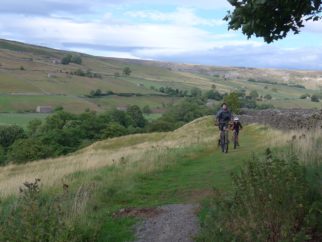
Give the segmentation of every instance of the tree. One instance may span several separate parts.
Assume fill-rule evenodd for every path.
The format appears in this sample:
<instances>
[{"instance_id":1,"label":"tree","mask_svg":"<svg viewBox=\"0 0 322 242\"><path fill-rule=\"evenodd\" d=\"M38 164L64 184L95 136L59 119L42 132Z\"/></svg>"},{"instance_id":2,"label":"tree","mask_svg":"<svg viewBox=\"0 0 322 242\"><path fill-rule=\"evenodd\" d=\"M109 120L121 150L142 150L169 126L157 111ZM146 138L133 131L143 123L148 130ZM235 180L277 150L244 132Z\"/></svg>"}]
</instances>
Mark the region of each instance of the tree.
<instances>
[{"instance_id":1,"label":"tree","mask_svg":"<svg viewBox=\"0 0 322 242\"><path fill-rule=\"evenodd\" d=\"M202 93L201 89L200 89L196 87L192 88L190 92L191 92L191 96L194 97L199 97L203 94Z\"/></svg>"},{"instance_id":2,"label":"tree","mask_svg":"<svg viewBox=\"0 0 322 242\"><path fill-rule=\"evenodd\" d=\"M71 63L80 64L78 65L82 64L82 60L80 56L72 56L70 60Z\"/></svg>"},{"instance_id":3,"label":"tree","mask_svg":"<svg viewBox=\"0 0 322 242\"><path fill-rule=\"evenodd\" d=\"M102 139L103 138L110 138L122 136L126 134L127 134L127 132L126 128L118 123L114 122L112 122L107 125L107 126L103 131Z\"/></svg>"},{"instance_id":4,"label":"tree","mask_svg":"<svg viewBox=\"0 0 322 242\"><path fill-rule=\"evenodd\" d=\"M132 74L132 69L131 71L130 67L125 67L123 70L123 74L127 76L130 76L131 72Z\"/></svg>"},{"instance_id":5,"label":"tree","mask_svg":"<svg viewBox=\"0 0 322 242\"><path fill-rule=\"evenodd\" d=\"M273 97L269 94L268 94L263 97L267 100L271 100L272 98Z\"/></svg>"},{"instance_id":6,"label":"tree","mask_svg":"<svg viewBox=\"0 0 322 242\"><path fill-rule=\"evenodd\" d=\"M240 110L240 106L241 106L238 96L236 93L233 92L229 94L230 95L225 96L224 101L228 106L231 112L238 114Z\"/></svg>"},{"instance_id":7,"label":"tree","mask_svg":"<svg viewBox=\"0 0 322 242\"><path fill-rule=\"evenodd\" d=\"M20 139L14 142L14 143L10 148L8 152L8 158L10 161L14 161L16 163L24 163L28 161L37 160L37 159L46 158L48 153L47 150L47 146L43 144L38 140L30 139Z\"/></svg>"},{"instance_id":8,"label":"tree","mask_svg":"<svg viewBox=\"0 0 322 242\"><path fill-rule=\"evenodd\" d=\"M311 94L305 93L307 94L302 94L300 97L300 99L305 99L311 96L309 95Z\"/></svg>"},{"instance_id":9,"label":"tree","mask_svg":"<svg viewBox=\"0 0 322 242\"><path fill-rule=\"evenodd\" d=\"M126 112L115 109L114 109L110 111L109 111L107 115L109 116L111 121L114 122L118 123L127 128L127 127L131 125L131 118L129 116Z\"/></svg>"},{"instance_id":10,"label":"tree","mask_svg":"<svg viewBox=\"0 0 322 242\"><path fill-rule=\"evenodd\" d=\"M150 122L149 128L149 132L164 132L173 130L175 127L175 126L172 122L168 122L163 120L156 120L151 123Z\"/></svg>"},{"instance_id":11,"label":"tree","mask_svg":"<svg viewBox=\"0 0 322 242\"><path fill-rule=\"evenodd\" d=\"M0 145L0 166L5 164L6 160L6 156L4 148Z\"/></svg>"},{"instance_id":12,"label":"tree","mask_svg":"<svg viewBox=\"0 0 322 242\"><path fill-rule=\"evenodd\" d=\"M311 96L311 101L314 102L319 102L319 97L318 96L314 94L314 95Z\"/></svg>"},{"instance_id":13,"label":"tree","mask_svg":"<svg viewBox=\"0 0 322 242\"><path fill-rule=\"evenodd\" d=\"M152 113L151 109L149 105L145 105L147 106L144 106L142 110L143 112L143 113L147 114L151 114Z\"/></svg>"},{"instance_id":14,"label":"tree","mask_svg":"<svg viewBox=\"0 0 322 242\"><path fill-rule=\"evenodd\" d=\"M69 54L65 56L64 56L61 61L61 64L66 65L68 65L71 61L72 57L73 56Z\"/></svg>"},{"instance_id":15,"label":"tree","mask_svg":"<svg viewBox=\"0 0 322 242\"><path fill-rule=\"evenodd\" d=\"M6 149L13 144L16 140L21 139L26 137L24 130L20 127L16 125L12 125L8 126L0 126L0 145L5 149Z\"/></svg>"},{"instance_id":16,"label":"tree","mask_svg":"<svg viewBox=\"0 0 322 242\"><path fill-rule=\"evenodd\" d=\"M228 29L236 30L241 29L244 35L245 35L249 38L254 35L257 37L263 37L266 43L270 43L276 40L285 38L290 31L298 34L306 21L311 20L315 21L320 20L319 14L322 10L321 5L322 0L294 0L290 1L272 0L227 0L234 8L233 12L229 11L223 20L228 21Z\"/></svg>"},{"instance_id":17,"label":"tree","mask_svg":"<svg viewBox=\"0 0 322 242\"><path fill-rule=\"evenodd\" d=\"M218 91L210 90L205 93L205 97L208 99L218 100L218 101L223 99L223 97Z\"/></svg>"},{"instance_id":18,"label":"tree","mask_svg":"<svg viewBox=\"0 0 322 242\"><path fill-rule=\"evenodd\" d=\"M39 119L35 119L33 120L32 120L28 123L27 128L27 132L29 136L36 136L38 133L42 124L42 121Z\"/></svg>"},{"instance_id":19,"label":"tree","mask_svg":"<svg viewBox=\"0 0 322 242\"><path fill-rule=\"evenodd\" d=\"M256 90L252 90L249 95L254 99L257 99L259 96L258 92Z\"/></svg>"},{"instance_id":20,"label":"tree","mask_svg":"<svg viewBox=\"0 0 322 242\"><path fill-rule=\"evenodd\" d=\"M134 127L138 127L143 128L145 126L146 122L145 118L144 117L140 108L136 105L133 105L128 108L127 113L132 120L133 121L133 125Z\"/></svg>"}]
</instances>

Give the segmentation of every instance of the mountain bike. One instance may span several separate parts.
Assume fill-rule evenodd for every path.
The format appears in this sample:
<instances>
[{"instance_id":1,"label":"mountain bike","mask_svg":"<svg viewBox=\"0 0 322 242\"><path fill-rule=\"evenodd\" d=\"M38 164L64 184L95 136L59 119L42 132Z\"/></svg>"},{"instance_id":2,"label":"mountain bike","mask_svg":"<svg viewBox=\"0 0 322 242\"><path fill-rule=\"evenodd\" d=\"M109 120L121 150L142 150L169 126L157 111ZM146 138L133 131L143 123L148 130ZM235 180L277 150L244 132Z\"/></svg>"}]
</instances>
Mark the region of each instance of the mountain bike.
<instances>
[{"instance_id":1,"label":"mountain bike","mask_svg":"<svg viewBox=\"0 0 322 242\"><path fill-rule=\"evenodd\" d=\"M228 126L224 125L220 132L220 144L222 151L223 152L228 153L229 137L229 130Z\"/></svg>"},{"instance_id":2,"label":"mountain bike","mask_svg":"<svg viewBox=\"0 0 322 242\"><path fill-rule=\"evenodd\" d=\"M234 149L236 149L239 144L238 143L238 134L235 129L233 132L233 139Z\"/></svg>"}]
</instances>

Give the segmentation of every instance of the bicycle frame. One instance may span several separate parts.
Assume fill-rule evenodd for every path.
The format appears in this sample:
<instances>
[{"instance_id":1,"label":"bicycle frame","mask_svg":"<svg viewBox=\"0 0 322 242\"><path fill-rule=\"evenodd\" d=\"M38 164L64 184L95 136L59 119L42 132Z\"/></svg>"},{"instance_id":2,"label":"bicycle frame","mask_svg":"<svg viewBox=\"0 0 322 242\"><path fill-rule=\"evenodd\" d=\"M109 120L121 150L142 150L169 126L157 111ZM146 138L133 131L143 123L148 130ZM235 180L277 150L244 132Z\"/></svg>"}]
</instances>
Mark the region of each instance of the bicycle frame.
<instances>
[{"instance_id":1,"label":"bicycle frame","mask_svg":"<svg viewBox=\"0 0 322 242\"><path fill-rule=\"evenodd\" d=\"M225 127L221 130L220 135L220 143L222 151L223 152L228 153L229 136L229 129L226 127Z\"/></svg>"}]
</instances>

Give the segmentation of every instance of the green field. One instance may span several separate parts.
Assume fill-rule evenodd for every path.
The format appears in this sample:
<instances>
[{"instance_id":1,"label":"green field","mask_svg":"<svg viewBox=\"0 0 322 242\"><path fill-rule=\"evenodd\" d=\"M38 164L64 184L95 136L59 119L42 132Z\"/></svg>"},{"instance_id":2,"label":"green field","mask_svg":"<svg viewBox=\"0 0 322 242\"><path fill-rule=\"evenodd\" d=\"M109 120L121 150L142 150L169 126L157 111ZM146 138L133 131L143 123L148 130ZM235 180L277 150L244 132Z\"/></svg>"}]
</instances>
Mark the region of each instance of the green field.
<instances>
[{"instance_id":1,"label":"green field","mask_svg":"<svg viewBox=\"0 0 322 242\"><path fill-rule=\"evenodd\" d=\"M169 105L169 104L173 104L177 102L181 98L177 98L173 97L173 98L157 96L140 96L132 97L112 96L108 96L110 97L93 98L85 99L89 102L94 103L99 107L110 109L118 107L118 106L122 106L137 105L142 108L147 105L150 106L151 109L156 108L163 108Z\"/></svg>"},{"instance_id":2,"label":"green field","mask_svg":"<svg viewBox=\"0 0 322 242\"><path fill-rule=\"evenodd\" d=\"M0 125L14 125L12 124L18 125L22 127L26 128L27 124L32 120L37 119L43 120L44 119L49 115L45 114L27 113L20 113L22 114L16 113L0 113Z\"/></svg>"},{"instance_id":3,"label":"green field","mask_svg":"<svg viewBox=\"0 0 322 242\"><path fill-rule=\"evenodd\" d=\"M35 112L38 105L39 106L51 106L54 108L58 107L63 106L65 110L77 113L82 112L88 109L99 111L101 109L97 105L89 101L84 98L82 98L75 96L64 96L50 95L52 96L44 95L0 95L0 112Z\"/></svg>"}]
</instances>

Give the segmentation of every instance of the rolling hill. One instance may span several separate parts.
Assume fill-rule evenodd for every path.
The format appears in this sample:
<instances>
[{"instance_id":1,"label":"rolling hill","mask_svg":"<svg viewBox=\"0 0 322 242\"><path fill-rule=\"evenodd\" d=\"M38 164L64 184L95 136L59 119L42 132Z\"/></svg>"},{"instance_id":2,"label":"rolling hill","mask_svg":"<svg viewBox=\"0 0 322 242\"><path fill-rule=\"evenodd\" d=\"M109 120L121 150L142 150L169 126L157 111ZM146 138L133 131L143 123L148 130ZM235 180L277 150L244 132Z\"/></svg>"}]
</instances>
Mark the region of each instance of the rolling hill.
<instances>
[{"instance_id":1,"label":"rolling hill","mask_svg":"<svg viewBox=\"0 0 322 242\"><path fill-rule=\"evenodd\" d=\"M131 104L136 104L142 107L148 104L155 109L160 109L179 100L178 98L173 98L156 91L161 87L170 87L188 91L195 86L205 91L215 88L221 93L242 90L249 91L256 90L262 96L269 94L273 97L271 101L264 101L277 107L286 108L298 107L307 108L321 107L318 103L313 103L308 100L299 100L300 95L307 94L319 93L322 85L322 71L308 71L261 69L234 67L218 67L184 64L180 64L149 61L99 57L78 53L63 51L6 40L0 40L0 112L34 112L37 106L49 105L54 107L63 106L66 110L78 113L87 109L102 111L119 106L125 106ZM117 93L132 93L137 94L141 96L122 97L114 95L98 98L89 98L85 96L95 89ZM61 65L61 59L68 54L81 57L82 65L77 64ZM78 70L89 71L99 74L100 78L91 78L72 74ZM130 67L133 73L129 76L122 75L123 67Z\"/></svg>"}]
</instances>

